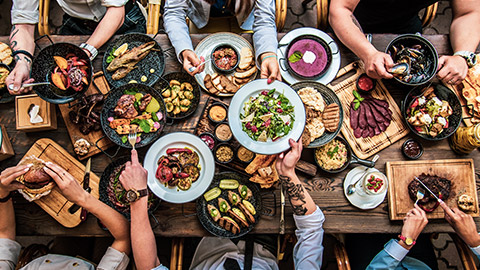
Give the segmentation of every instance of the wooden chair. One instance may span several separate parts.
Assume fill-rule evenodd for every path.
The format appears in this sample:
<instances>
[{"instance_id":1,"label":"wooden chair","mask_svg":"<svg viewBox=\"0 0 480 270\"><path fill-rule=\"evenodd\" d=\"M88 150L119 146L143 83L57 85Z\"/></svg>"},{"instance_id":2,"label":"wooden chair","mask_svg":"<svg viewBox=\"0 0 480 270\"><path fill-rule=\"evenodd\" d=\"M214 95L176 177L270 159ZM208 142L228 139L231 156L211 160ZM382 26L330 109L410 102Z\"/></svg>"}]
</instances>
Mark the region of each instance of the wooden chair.
<instances>
[{"instance_id":1,"label":"wooden chair","mask_svg":"<svg viewBox=\"0 0 480 270\"><path fill-rule=\"evenodd\" d=\"M184 242L184 238L173 238L172 241L170 268L168 269L173 270L182 270L183 258Z\"/></svg>"},{"instance_id":2,"label":"wooden chair","mask_svg":"<svg viewBox=\"0 0 480 270\"><path fill-rule=\"evenodd\" d=\"M334 244L334 252L336 259L337 265L339 270L351 270L351 268L348 257L347 252L343 243L336 239L335 243Z\"/></svg>"},{"instance_id":3,"label":"wooden chair","mask_svg":"<svg viewBox=\"0 0 480 270\"><path fill-rule=\"evenodd\" d=\"M50 34L49 23L49 16L50 0L40 0L39 3L39 16L38 31L40 36L44 35L48 35Z\"/></svg>"},{"instance_id":4,"label":"wooden chair","mask_svg":"<svg viewBox=\"0 0 480 270\"><path fill-rule=\"evenodd\" d=\"M317 28L321 30L326 30L326 29L328 25L328 18L329 0L316 0L317 22ZM422 18L422 27L426 27L434 20L438 7L438 2L436 2L426 8Z\"/></svg>"}]
</instances>

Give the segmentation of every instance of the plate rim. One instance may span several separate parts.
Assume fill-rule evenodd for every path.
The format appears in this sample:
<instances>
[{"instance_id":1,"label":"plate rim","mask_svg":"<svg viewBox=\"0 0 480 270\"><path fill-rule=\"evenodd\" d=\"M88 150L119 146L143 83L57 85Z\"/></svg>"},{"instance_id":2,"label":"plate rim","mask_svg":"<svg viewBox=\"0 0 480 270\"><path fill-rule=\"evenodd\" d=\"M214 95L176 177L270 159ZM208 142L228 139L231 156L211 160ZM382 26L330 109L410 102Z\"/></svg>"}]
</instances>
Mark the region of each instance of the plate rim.
<instances>
[{"instance_id":1,"label":"plate rim","mask_svg":"<svg viewBox=\"0 0 480 270\"><path fill-rule=\"evenodd\" d=\"M181 131L179 132L175 132L169 133L157 139L150 147L145 156L143 166L148 172L147 184L150 189L155 195L155 196L164 201L177 204L190 202L195 200L205 192L210 185L215 173L215 162L212 153L205 143L196 135L186 132ZM203 177L211 179L205 180L203 184L197 186L196 192L190 191L191 189L182 192L191 192L195 195L186 199L178 200L172 200L163 196L168 192L157 190L157 186L160 185L154 174L158 166L151 167L156 164L155 156L158 152L157 148L162 145L168 143L168 141L181 143L186 142L185 137L195 141L195 143L190 143L197 147L199 152L205 160L205 166L201 168L205 173ZM213 163L213 167L209 165Z\"/></svg>"},{"instance_id":2,"label":"plate rim","mask_svg":"<svg viewBox=\"0 0 480 270\"><path fill-rule=\"evenodd\" d=\"M230 103L227 115L228 119L228 123L235 138L240 144L249 150L259 154L270 155L277 154L287 150L291 147L288 142L289 137L297 141L301 138L305 127L306 117L305 108L303 102L294 89L287 84L276 80L268 85L267 79L258 79L250 82L241 87L235 94ZM238 116L242 108L243 100L236 102L242 95L249 96L249 92L261 91L257 89L249 90L249 87L255 88L268 89L278 88L280 86L285 90L291 91L293 98L297 99L297 105L289 98L290 102L294 105L295 118L295 122L299 124L296 131L295 124L290 132L277 142L266 142L266 145L255 145L260 142L256 142L243 132L240 120L237 121ZM245 136L245 140L241 139ZM246 143L247 139L249 143Z\"/></svg>"}]
</instances>

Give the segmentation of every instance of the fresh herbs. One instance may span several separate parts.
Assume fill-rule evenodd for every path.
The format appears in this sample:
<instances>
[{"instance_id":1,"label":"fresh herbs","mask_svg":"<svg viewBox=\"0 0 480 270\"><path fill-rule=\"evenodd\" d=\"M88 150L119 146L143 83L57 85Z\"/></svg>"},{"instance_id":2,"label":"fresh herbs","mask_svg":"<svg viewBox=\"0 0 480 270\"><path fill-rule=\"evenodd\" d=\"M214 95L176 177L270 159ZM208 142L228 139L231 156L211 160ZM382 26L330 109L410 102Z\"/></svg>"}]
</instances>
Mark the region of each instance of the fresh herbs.
<instances>
[{"instance_id":1,"label":"fresh herbs","mask_svg":"<svg viewBox=\"0 0 480 270\"><path fill-rule=\"evenodd\" d=\"M129 95L134 95L138 93L136 89L132 88L130 89L128 89L124 90L124 94Z\"/></svg>"},{"instance_id":2,"label":"fresh herbs","mask_svg":"<svg viewBox=\"0 0 480 270\"><path fill-rule=\"evenodd\" d=\"M365 99L355 90L353 90L353 94L355 98L353 101L354 103L354 110L356 110L360 107L360 103Z\"/></svg>"},{"instance_id":3,"label":"fresh herbs","mask_svg":"<svg viewBox=\"0 0 480 270\"><path fill-rule=\"evenodd\" d=\"M288 59L290 63L294 63L297 62L302 59L303 55L300 51L295 51Z\"/></svg>"},{"instance_id":4,"label":"fresh herbs","mask_svg":"<svg viewBox=\"0 0 480 270\"><path fill-rule=\"evenodd\" d=\"M127 135L125 135L121 137L122 144L123 142L124 144L127 143L128 139Z\"/></svg>"},{"instance_id":5,"label":"fresh herbs","mask_svg":"<svg viewBox=\"0 0 480 270\"><path fill-rule=\"evenodd\" d=\"M134 119L129 123L132 124L137 124L141 128L143 132L148 133L149 133L151 128L149 123L148 120L142 119Z\"/></svg>"},{"instance_id":6,"label":"fresh herbs","mask_svg":"<svg viewBox=\"0 0 480 270\"><path fill-rule=\"evenodd\" d=\"M327 151L327 155L331 158L333 158L334 155L338 152L339 148L338 144L333 150L329 151Z\"/></svg>"},{"instance_id":7,"label":"fresh herbs","mask_svg":"<svg viewBox=\"0 0 480 270\"><path fill-rule=\"evenodd\" d=\"M117 48L114 46L110 52L109 55L106 60L106 63L109 64L112 62L115 57L114 55L113 55Z\"/></svg>"}]
</instances>

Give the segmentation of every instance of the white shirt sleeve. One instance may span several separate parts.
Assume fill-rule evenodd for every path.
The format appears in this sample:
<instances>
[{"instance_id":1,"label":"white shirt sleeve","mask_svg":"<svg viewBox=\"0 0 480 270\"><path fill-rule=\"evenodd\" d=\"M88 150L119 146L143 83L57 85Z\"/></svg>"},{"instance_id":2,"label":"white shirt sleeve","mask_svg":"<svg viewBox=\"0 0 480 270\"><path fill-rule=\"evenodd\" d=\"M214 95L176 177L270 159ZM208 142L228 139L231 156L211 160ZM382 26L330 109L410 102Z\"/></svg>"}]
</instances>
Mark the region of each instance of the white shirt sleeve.
<instances>
[{"instance_id":1,"label":"white shirt sleeve","mask_svg":"<svg viewBox=\"0 0 480 270\"><path fill-rule=\"evenodd\" d=\"M20 24L37 24L39 19L39 0L24 1L26 0L13 0L11 12L11 25Z\"/></svg>"},{"instance_id":2,"label":"white shirt sleeve","mask_svg":"<svg viewBox=\"0 0 480 270\"><path fill-rule=\"evenodd\" d=\"M315 212L309 215L294 215L294 218L297 228L295 232L298 239L294 249L294 257L295 269L320 269L321 267L323 255L323 247L322 245L324 232L323 225L325 218L323 213L318 206Z\"/></svg>"},{"instance_id":3,"label":"white shirt sleeve","mask_svg":"<svg viewBox=\"0 0 480 270\"><path fill-rule=\"evenodd\" d=\"M126 254L115 249L111 247L108 247L108 248L97 267L98 270L123 270L127 268L129 262L129 258Z\"/></svg>"},{"instance_id":4,"label":"white shirt sleeve","mask_svg":"<svg viewBox=\"0 0 480 270\"><path fill-rule=\"evenodd\" d=\"M408 253L410 251L406 249L399 244L397 240L392 240L394 241L390 241L385 245L384 250L391 256L395 259L401 262Z\"/></svg>"},{"instance_id":5,"label":"white shirt sleeve","mask_svg":"<svg viewBox=\"0 0 480 270\"><path fill-rule=\"evenodd\" d=\"M6 269L11 270L15 269L15 267L17 263L21 248L21 245L15 241L8 239L4 238L0 238L0 269Z\"/></svg>"}]
</instances>

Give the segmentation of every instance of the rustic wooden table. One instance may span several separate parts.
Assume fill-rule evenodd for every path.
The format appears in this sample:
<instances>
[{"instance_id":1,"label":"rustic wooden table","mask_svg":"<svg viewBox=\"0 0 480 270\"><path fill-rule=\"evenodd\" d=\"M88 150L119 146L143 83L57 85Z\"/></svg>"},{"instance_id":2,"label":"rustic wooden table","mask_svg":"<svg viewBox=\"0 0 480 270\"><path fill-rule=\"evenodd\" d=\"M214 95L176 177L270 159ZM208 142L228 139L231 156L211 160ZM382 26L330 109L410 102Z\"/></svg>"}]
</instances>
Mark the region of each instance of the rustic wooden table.
<instances>
[{"instance_id":1,"label":"rustic wooden table","mask_svg":"<svg viewBox=\"0 0 480 270\"><path fill-rule=\"evenodd\" d=\"M315 201L322 209L326 217L324 228L327 233L399 233L403 222L394 222L389 220L388 213L387 200L373 210L363 211L351 205L344 196L342 182L348 170L336 175L326 175L319 172L315 177L310 177L300 174L301 179ZM35 204L26 202L22 197L16 196L14 200L18 235L59 235L82 236L103 236L108 235L97 226L97 220L91 214L87 221L75 228L69 229L63 227ZM61 114L57 111L58 123L57 130L45 132L27 133L15 130L15 124L14 103L0 104L0 123L5 125L12 141L16 156L0 163L2 169L16 164L37 139L48 137L57 142L73 155L73 149ZM201 225L196 216L190 214L195 214L195 202L179 205L162 202L155 214L158 224L154 230L157 235L166 236L203 236L208 234ZM453 153L448 145L447 140L439 142L424 142L425 150L422 160L439 159L472 158L477 166L476 173L477 184L480 184L478 177L480 173L480 156L477 150L467 156L459 156ZM400 151L401 144L408 136L378 153L382 156L375 167L381 171L385 172L385 162L392 161L405 160ZM277 233L279 229L279 194L277 190L277 214L273 216L263 216L252 233ZM164 134L176 131L182 131L193 132L201 112L199 109L193 116L185 120L176 122L174 126L167 126L164 130ZM437 48L439 55L451 54L448 36L438 35L426 36ZM445 220L433 220L429 224L423 232L449 232L453 231ZM100 154L93 157L92 169L99 177L110 161L105 155ZM166 60L166 73L181 70L181 66L178 62L173 50L168 50ZM377 49L383 51L389 42L396 35L378 34L373 36L373 43ZM88 38L83 36L56 36L52 37L55 42L67 42L79 44ZM406 93L404 89L399 88L395 83L391 85L386 82L393 97L399 103ZM341 46L342 67L358 59L345 47ZM295 227L290 206L287 202L286 213L286 233L294 232ZM158 35L156 39L164 50L172 47L166 35ZM302 155L302 159L313 163L313 150L305 149ZM96 71L101 71L102 51L93 63ZM199 107L201 109L210 95L203 91ZM192 35L192 39L194 46L207 35ZM40 48L44 47L49 44L48 39L43 39L38 42ZM139 150L141 156L145 155L148 147ZM8 37L0 37L0 41L8 43ZM129 155L127 150L122 150L121 154ZM247 34L246 38L251 41L251 36ZM280 39L284 34L279 34ZM476 223L480 225L478 218Z\"/></svg>"}]
</instances>

